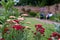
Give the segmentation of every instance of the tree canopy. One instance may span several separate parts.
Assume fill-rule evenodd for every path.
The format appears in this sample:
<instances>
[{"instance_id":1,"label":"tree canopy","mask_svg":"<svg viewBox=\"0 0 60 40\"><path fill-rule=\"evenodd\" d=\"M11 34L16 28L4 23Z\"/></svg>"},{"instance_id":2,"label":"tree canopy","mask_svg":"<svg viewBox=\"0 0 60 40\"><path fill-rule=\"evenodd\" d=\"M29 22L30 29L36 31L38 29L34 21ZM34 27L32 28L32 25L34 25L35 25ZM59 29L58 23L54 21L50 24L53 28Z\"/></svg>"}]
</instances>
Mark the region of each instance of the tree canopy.
<instances>
[{"instance_id":1,"label":"tree canopy","mask_svg":"<svg viewBox=\"0 0 60 40\"><path fill-rule=\"evenodd\" d=\"M60 0L20 0L18 4L16 5L27 5L38 6L44 6L49 5L47 6L51 5L60 3ZM4 0L6 1L8 0Z\"/></svg>"}]
</instances>

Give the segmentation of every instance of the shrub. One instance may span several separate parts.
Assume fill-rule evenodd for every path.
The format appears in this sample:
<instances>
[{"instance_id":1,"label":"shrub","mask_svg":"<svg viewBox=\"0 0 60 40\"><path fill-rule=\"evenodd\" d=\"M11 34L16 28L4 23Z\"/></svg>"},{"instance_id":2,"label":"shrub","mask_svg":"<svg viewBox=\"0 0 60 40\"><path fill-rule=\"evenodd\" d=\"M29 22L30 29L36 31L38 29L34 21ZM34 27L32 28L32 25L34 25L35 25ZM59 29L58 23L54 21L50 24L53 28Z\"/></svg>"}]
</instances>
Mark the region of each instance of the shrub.
<instances>
[{"instance_id":1,"label":"shrub","mask_svg":"<svg viewBox=\"0 0 60 40\"><path fill-rule=\"evenodd\" d=\"M32 17L34 17L38 14L34 12L33 12L29 12L29 15Z\"/></svg>"},{"instance_id":2,"label":"shrub","mask_svg":"<svg viewBox=\"0 0 60 40\"><path fill-rule=\"evenodd\" d=\"M27 12L30 12L31 10L32 9L27 9Z\"/></svg>"},{"instance_id":3,"label":"shrub","mask_svg":"<svg viewBox=\"0 0 60 40\"><path fill-rule=\"evenodd\" d=\"M25 8L20 9L24 12L25 12Z\"/></svg>"},{"instance_id":4,"label":"shrub","mask_svg":"<svg viewBox=\"0 0 60 40\"><path fill-rule=\"evenodd\" d=\"M55 14L49 19L57 22L60 22L60 14L58 13L59 14Z\"/></svg>"}]
</instances>

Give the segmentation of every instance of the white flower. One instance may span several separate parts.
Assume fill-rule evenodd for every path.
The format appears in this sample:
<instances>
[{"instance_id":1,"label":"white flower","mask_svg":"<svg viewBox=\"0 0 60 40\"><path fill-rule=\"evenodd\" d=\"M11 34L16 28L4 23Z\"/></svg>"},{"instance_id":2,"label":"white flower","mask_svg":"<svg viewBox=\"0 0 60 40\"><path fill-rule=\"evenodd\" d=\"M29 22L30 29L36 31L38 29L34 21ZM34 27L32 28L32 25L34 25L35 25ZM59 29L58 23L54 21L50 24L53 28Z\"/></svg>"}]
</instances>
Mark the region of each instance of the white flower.
<instances>
[{"instance_id":1,"label":"white flower","mask_svg":"<svg viewBox=\"0 0 60 40\"><path fill-rule=\"evenodd\" d=\"M21 16L17 17L20 18L21 18Z\"/></svg>"},{"instance_id":2,"label":"white flower","mask_svg":"<svg viewBox=\"0 0 60 40\"><path fill-rule=\"evenodd\" d=\"M25 26L25 28L29 28L29 26Z\"/></svg>"},{"instance_id":3,"label":"white flower","mask_svg":"<svg viewBox=\"0 0 60 40\"><path fill-rule=\"evenodd\" d=\"M0 28L2 28L2 25L0 23Z\"/></svg>"},{"instance_id":4,"label":"white flower","mask_svg":"<svg viewBox=\"0 0 60 40\"><path fill-rule=\"evenodd\" d=\"M23 21L25 19L22 17L17 19L20 21Z\"/></svg>"},{"instance_id":5,"label":"white flower","mask_svg":"<svg viewBox=\"0 0 60 40\"><path fill-rule=\"evenodd\" d=\"M12 19L8 19L7 22L10 22L11 20Z\"/></svg>"},{"instance_id":6,"label":"white flower","mask_svg":"<svg viewBox=\"0 0 60 40\"><path fill-rule=\"evenodd\" d=\"M28 14L22 14L22 16L28 16Z\"/></svg>"}]
</instances>

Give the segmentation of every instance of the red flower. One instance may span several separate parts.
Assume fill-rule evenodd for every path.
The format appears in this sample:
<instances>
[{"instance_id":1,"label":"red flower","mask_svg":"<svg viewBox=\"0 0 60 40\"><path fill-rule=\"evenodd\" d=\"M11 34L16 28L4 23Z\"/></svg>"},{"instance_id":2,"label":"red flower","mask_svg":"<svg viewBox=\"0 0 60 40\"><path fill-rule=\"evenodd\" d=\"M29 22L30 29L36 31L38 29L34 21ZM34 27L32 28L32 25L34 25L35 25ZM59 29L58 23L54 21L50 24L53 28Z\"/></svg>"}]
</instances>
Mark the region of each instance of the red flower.
<instances>
[{"instance_id":1,"label":"red flower","mask_svg":"<svg viewBox=\"0 0 60 40\"><path fill-rule=\"evenodd\" d=\"M58 34L58 38L60 38L60 34Z\"/></svg>"},{"instance_id":2,"label":"red flower","mask_svg":"<svg viewBox=\"0 0 60 40\"><path fill-rule=\"evenodd\" d=\"M19 23L19 20L13 20L17 23Z\"/></svg>"},{"instance_id":3,"label":"red flower","mask_svg":"<svg viewBox=\"0 0 60 40\"><path fill-rule=\"evenodd\" d=\"M42 30L39 30L41 34L44 34L45 30L44 29L40 29Z\"/></svg>"},{"instance_id":4,"label":"red flower","mask_svg":"<svg viewBox=\"0 0 60 40\"><path fill-rule=\"evenodd\" d=\"M52 40L52 38L48 38L48 40Z\"/></svg>"},{"instance_id":5,"label":"red flower","mask_svg":"<svg viewBox=\"0 0 60 40\"><path fill-rule=\"evenodd\" d=\"M17 30L19 30L23 29L23 26L19 25L14 25L13 28Z\"/></svg>"},{"instance_id":6,"label":"red flower","mask_svg":"<svg viewBox=\"0 0 60 40\"><path fill-rule=\"evenodd\" d=\"M40 24L35 25L36 28L42 28L42 25Z\"/></svg>"},{"instance_id":7,"label":"red flower","mask_svg":"<svg viewBox=\"0 0 60 40\"><path fill-rule=\"evenodd\" d=\"M58 35L57 32L53 32L51 36L54 37L56 37Z\"/></svg>"},{"instance_id":8,"label":"red flower","mask_svg":"<svg viewBox=\"0 0 60 40\"><path fill-rule=\"evenodd\" d=\"M4 40L6 39L2 38L0 40Z\"/></svg>"}]
</instances>

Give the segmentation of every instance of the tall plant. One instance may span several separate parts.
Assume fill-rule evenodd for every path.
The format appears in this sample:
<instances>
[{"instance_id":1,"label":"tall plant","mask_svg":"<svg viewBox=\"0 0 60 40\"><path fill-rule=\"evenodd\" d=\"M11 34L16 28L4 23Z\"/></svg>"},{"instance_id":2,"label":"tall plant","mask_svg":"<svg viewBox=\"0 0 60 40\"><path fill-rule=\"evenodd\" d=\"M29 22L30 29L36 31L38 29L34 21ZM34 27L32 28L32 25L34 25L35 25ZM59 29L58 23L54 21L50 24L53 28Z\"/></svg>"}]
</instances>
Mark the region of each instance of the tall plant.
<instances>
[{"instance_id":1,"label":"tall plant","mask_svg":"<svg viewBox=\"0 0 60 40\"><path fill-rule=\"evenodd\" d=\"M1 3L3 7L5 10L5 12L3 13L5 16L5 20L6 20L8 16L13 15L18 16L19 14L18 9L14 8L14 0L9 0L6 2L3 0L1 2Z\"/></svg>"}]
</instances>

